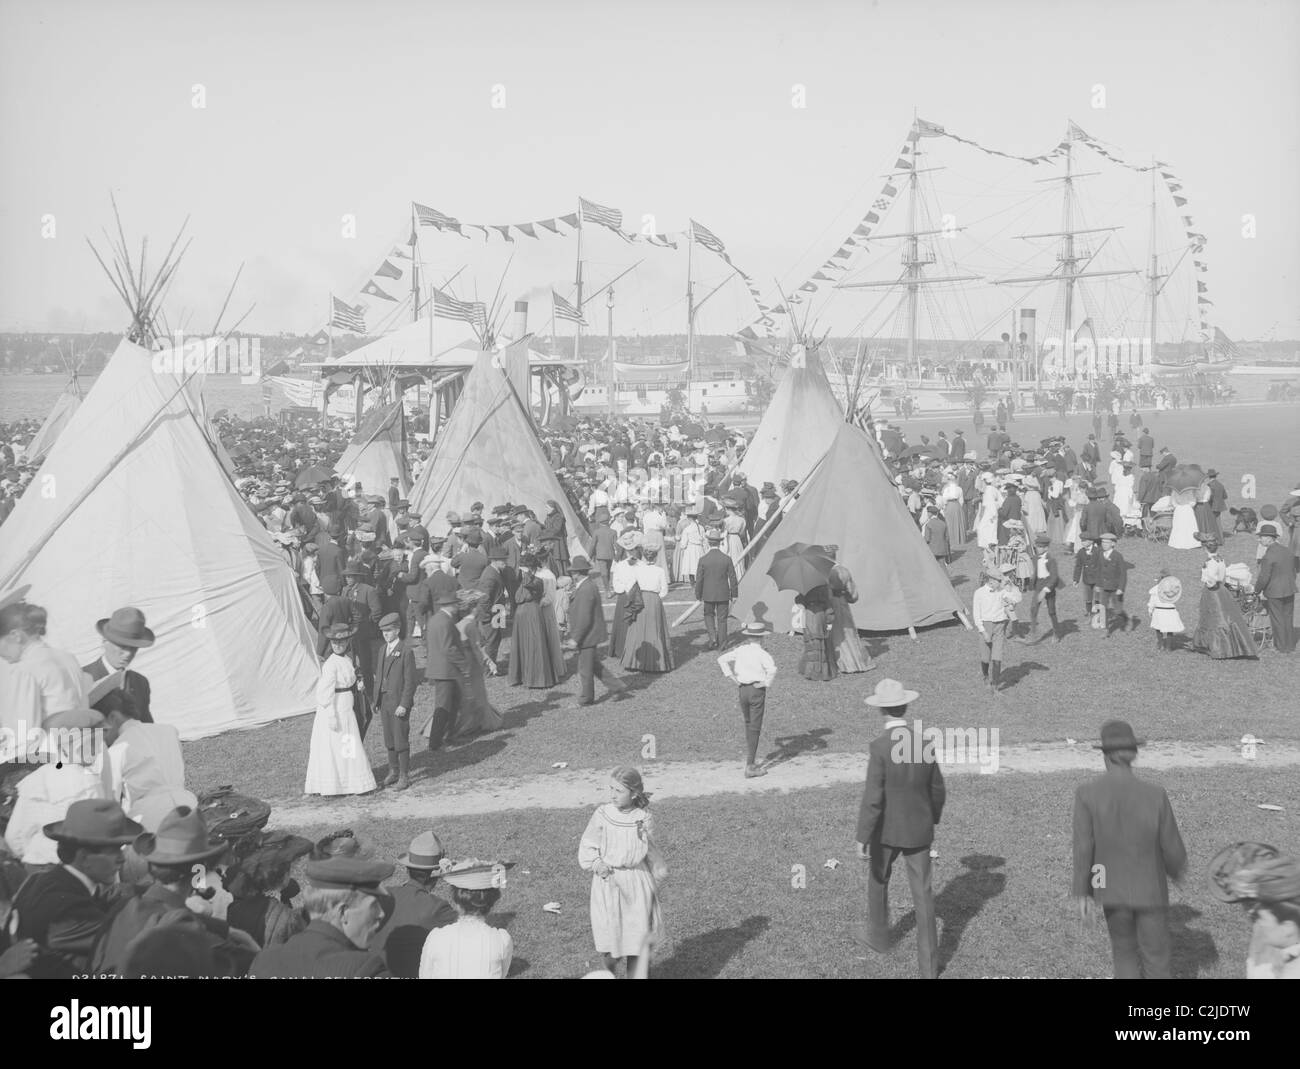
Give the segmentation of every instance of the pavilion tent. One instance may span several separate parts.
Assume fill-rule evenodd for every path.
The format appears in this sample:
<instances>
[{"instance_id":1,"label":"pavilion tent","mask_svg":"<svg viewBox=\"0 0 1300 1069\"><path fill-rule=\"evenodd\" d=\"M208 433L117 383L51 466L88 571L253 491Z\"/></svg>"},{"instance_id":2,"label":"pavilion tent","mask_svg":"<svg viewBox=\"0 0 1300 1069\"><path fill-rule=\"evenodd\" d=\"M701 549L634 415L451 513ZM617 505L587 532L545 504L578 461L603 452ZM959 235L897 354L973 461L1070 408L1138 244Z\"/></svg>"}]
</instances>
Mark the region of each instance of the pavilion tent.
<instances>
[{"instance_id":1,"label":"pavilion tent","mask_svg":"<svg viewBox=\"0 0 1300 1069\"><path fill-rule=\"evenodd\" d=\"M0 592L29 585L28 600L49 610L48 641L88 664L102 652L96 622L124 605L142 609L157 642L133 666L150 679L154 719L177 726L183 738L192 739L312 711L319 667L294 576L287 561L232 484L212 448L202 414L199 381L156 366L158 354L124 339L42 466L43 491L25 494L5 523L0 548Z\"/></svg>"},{"instance_id":2,"label":"pavilion tent","mask_svg":"<svg viewBox=\"0 0 1300 1069\"><path fill-rule=\"evenodd\" d=\"M406 498L412 485L405 456L405 421L403 403L399 400L376 408L362 418L360 427L335 466L336 473L351 482L360 482L367 493L386 495L392 477L398 477L401 495Z\"/></svg>"},{"instance_id":3,"label":"pavilion tent","mask_svg":"<svg viewBox=\"0 0 1300 1069\"><path fill-rule=\"evenodd\" d=\"M802 481L831 446L845 415L832 390L816 350L796 347L791 362L763 416L745 453L736 466L745 473L748 483L756 488L770 481L778 486L785 479Z\"/></svg>"},{"instance_id":4,"label":"pavilion tent","mask_svg":"<svg viewBox=\"0 0 1300 1069\"><path fill-rule=\"evenodd\" d=\"M499 365L500 359L490 351L482 351L464 381L464 387L447 422L437 433L432 454L409 495L412 513L419 515L430 530L439 529L447 511L465 512L477 500L491 507L500 504L526 504L542 521L548 510L546 501L556 500L566 520L566 533L570 539L585 534L585 527L570 504L540 444L532 420Z\"/></svg>"},{"instance_id":5,"label":"pavilion tent","mask_svg":"<svg viewBox=\"0 0 1300 1069\"><path fill-rule=\"evenodd\" d=\"M794 592L779 590L767 571L776 552L796 542L839 546L838 561L852 573L860 596L852 609L857 628L870 631L900 630L936 624L964 614L964 608L942 566L935 559L895 487L891 483L867 433L843 421L837 425L830 448L801 487L796 500L746 566L736 603L738 616L764 622L780 631L788 631Z\"/></svg>"},{"instance_id":6,"label":"pavilion tent","mask_svg":"<svg viewBox=\"0 0 1300 1069\"><path fill-rule=\"evenodd\" d=\"M65 390L60 394L51 411L35 435L24 449L24 461L29 464L38 465L43 461L82 403L83 397L77 377L74 375Z\"/></svg>"}]
</instances>

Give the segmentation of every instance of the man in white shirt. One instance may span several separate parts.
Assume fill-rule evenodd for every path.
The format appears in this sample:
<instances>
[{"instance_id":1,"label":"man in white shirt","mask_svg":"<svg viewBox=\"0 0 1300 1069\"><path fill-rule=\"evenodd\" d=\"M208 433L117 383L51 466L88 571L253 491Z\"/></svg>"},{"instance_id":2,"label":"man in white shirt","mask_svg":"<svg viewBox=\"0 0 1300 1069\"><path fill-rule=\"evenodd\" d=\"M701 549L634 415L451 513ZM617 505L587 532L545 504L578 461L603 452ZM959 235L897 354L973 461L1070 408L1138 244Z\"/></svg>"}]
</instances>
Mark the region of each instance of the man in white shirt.
<instances>
[{"instance_id":1,"label":"man in white shirt","mask_svg":"<svg viewBox=\"0 0 1300 1069\"><path fill-rule=\"evenodd\" d=\"M988 575L984 584L975 591L972 604L973 625L981 637L981 667L984 680L996 695L999 689L1004 647L1009 622L1016 606L1021 601L1021 593L1013 584L1015 568L1014 564L1006 563L998 567L997 574Z\"/></svg>"},{"instance_id":2,"label":"man in white shirt","mask_svg":"<svg viewBox=\"0 0 1300 1069\"><path fill-rule=\"evenodd\" d=\"M775 662L762 645L767 629L762 625L750 621L742 630L741 634L750 640L722 654L717 661L724 675L739 687L739 704L745 726L747 755L745 778L752 778L765 775L766 771L757 762L757 751L765 709L766 693L774 678L777 670Z\"/></svg>"},{"instance_id":3,"label":"man in white shirt","mask_svg":"<svg viewBox=\"0 0 1300 1069\"><path fill-rule=\"evenodd\" d=\"M47 612L39 606L25 604L9 608L21 610L21 624L9 632L11 642L19 642L17 659L5 658L16 662L18 673L24 673L34 680L40 695L40 714L37 726L56 726L58 715L72 713L88 708L87 698L89 684L74 655L47 645L44 639Z\"/></svg>"},{"instance_id":4,"label":"man in white shirt","mask_svg":"<svg viewBox=\"0 0 1300 1069\"><path fill-rule=\"evenodd\" d=\"M198 807L197 797L185 787L184 761L177 729L173 725L155 723L145 724L136 719L130 699L122 691L113 691L98 705L105 716L105 731L109 747L104 756L102 772L106 797L120 804L127 814L141 823L146 831L156 832L163 818L178 806Z\"/></svg>"}]
</instances>

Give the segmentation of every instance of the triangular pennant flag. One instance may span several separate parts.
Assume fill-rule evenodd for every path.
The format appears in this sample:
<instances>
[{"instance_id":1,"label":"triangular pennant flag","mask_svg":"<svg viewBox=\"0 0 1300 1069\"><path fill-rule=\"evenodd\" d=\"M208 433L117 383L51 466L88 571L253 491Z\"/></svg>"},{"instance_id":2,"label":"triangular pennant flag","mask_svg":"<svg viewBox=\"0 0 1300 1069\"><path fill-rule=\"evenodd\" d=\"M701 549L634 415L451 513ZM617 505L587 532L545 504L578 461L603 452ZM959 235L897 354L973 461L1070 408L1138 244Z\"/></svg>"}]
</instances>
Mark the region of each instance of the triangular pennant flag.
<instances>
[{"instance_id":1,"label":"triangular pennant flag","mask_svg":"<svg viewBox=\"0 0 1300 1069\"><path fill-rule=\"evenodd\" d=\"M833 254L833 258L844 259L850 258L852 254L852 250L842 247Z\"/></svg>"},{"instance_id":2,"label":"triangular pennant flag","mask_svg":"<svg viewBox=\"0 0 1300 1069\"><path fill-rule=\"evenodd\" d=\"M817 292L818 288L813 282L809 281L800 286L799 290L803 292Z\"/></svg>"},{"instance_id":3,"label":"triangular pennant flag","mask_svg":"<svg viewBox=\"0 0 1300 1069\"><path fill-rule=\"evenodd\" d=\"M514 240L510 235L509 231L510 229L509 225L488 224L493 229L499 231L505 240L512 243Z\"/></svg>"},{"instance_id":4,"label":"triangular pennant flag","mask_svg":"<svg viewBox=\"0 0 1300 1069\"><path fill-rule=\"evenodd\" d=\"M895 163L894 167L897 171L902 169L909 170L913 169L910 162L900 157Z\"/></svg>"},{"instance_id":5,"label":"triangular pennant flag","mask_svg":"<svg viewBox=\"0 0 1300 1069\"><path fill-rule=\"evenodd\" d=\"M395 279L400 279L403 273L402 269L390 261L386 259L380 267L375 272L375 277L385 277Z\"/></svg>"},{"instance_id":6,"label":"triangular pennant flag","mask_svg":"<svg viewBox=\"0 0 1300 1069\"><path fill-rule=\"evenodd\" d=\"M813 280L827 281L831 281L830 277L824 274L820 271L817 271L812 277Z\"/></svg>"},{"instance_id":7,"label":"triangular pennant flag","mask_svg":"<svg viewBox=\"0 0 1300 1069\"><path fill-rule=\"evenodd\" d=\"M516 224L515 228L530 237L536 239L538 236L532 223L526 223L524 224Z\"/></svg>"},{"instance_id":8,"label":"triangular pennant flag","mask_svg":"<svg viewBox=\"0 0 1300 1069\"><path fill-rule=\"evenodd\" d=\"M553 219L549 219L547 220L538 220L536 224L556 234L560 232L557 224L557 220Z\"/></svg>"},{"instance_id":9,"label":"triangular pennant flag","mask_svg":"<svg viewBox=\"0 0 1300 1069\"><path fill-rule=\"evenodd\" d=\"M1175 205L1180 207L1188 203L1187 198L1175 195L1173 198Z\"/></svg>"},{"instance_id":10,"label":"triangular pennant flag","mask_svg":"<svg viewBox=\"0 0 1300 1069\"><path fill-rule=\"evenodd\" d=\"M371 279L361 290L361 294L373 296L386 300L395 302L397 299L385 292Z\"/></svg>"},{"instance_id":11,"label":"triangular pennant flag","mask_svg":"<svg viewBox=\"0 0 1300 1069\"><path fill-rule=\"evenodd\" d=\"M576 213L571 213L566 215L559 217L559 221L564 223L571 227L577 228L578 224L578 217Z\"/></svg>"}]
</instances>

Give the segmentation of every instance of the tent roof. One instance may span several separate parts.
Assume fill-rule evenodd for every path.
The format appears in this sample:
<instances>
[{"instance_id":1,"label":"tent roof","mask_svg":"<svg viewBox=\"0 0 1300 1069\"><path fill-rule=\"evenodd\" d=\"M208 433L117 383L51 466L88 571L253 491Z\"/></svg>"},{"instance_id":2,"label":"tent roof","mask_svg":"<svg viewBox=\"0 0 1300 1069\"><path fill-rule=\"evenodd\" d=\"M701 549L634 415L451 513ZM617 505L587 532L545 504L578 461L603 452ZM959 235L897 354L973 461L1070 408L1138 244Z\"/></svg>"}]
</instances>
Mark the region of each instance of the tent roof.
<instances>
[{"instance_id":1,"label":"tent roof","mask_svg":"<svg viewBox=\"0 0 1300 1069\"><path fill-rule=\"evenodd\" d=\"M59 396L45 421L24 450L24 459L26 463L39 465L51 449L67 425L82 403L83 399L80 387L75 377Z\"/></svg>"},{"instance_id":2,"label":"tent roof","mask_svg":"<svg viewBox=\"0 0 1300 1069\"><path fill-rule=\"evenodd\" d=\"M797 366L798 354L786 371L744 455L737 466L744 471L750 485L761 486L766 480L778 485L785 479L802 480L829 448L834 440L838 426L844 422L843 411L830 386L816 350L804 353L803 366Z\"/></svg>"},{"instance_id":3,"label":"tent roof","mask_svg":"<svg viewBox=\"0 0 1300 1069\"><path fill-rule=\"evenodd\" d=\"M404 435L404 416L403 405L401 400L374 408L363 417L360 427L335 466L335 472L351 481L360 481L367 493L385 494L393 476L398 477L401 494L405 497L411 489L411 482L406 462L403 455Z\"/></svg>"},{"instance_id":4,"label":"tent roof","mask_svg":"<svg viewBox=\"0 0 1300 1069\"><path fill-rule=\"evenodd\" d=\"M739 615L764 620L779 630L786 630L795 593L777 590L775 583L766 573L776 552L795 542L838 545L838 560L853 574L860 598L852 607L856 625L863 630L897 630L943 622L964 609L945 572L935 559L897 491L889 481L869 436L855 426L840 422L828 453L800 490L798 498L751 561L741 581L738 596Z\"/></svg>"},{"instance_id":5,"label":"tent roof","mask_svg":"<svg viewBox=\"0 0 1300 1069\"><path fill-rule=\"evenodd\" d=\"M568 537L581 534L585 529L568 500L538 440L531 420L490 352L482 352L465 379L463 390L445 426L436 434L434 450L409 496L413 513L420 515L429 529L439 528L447 511L465 512L474 501L480 500L489 506L508 503L528 505L541 520L547 512L546 500L558 501L565 517Z\"/></svg>"},{"instance_id":6,"label":"tent roof","mask_svg":"<svg viewBox=\"0 0 1300 1069\"><path fill-rule=\"evenodd\" d=\"M312 711L319 668L294 577L287 562L222 470L201 422L197 380L188 384L156 362L157 354L123 340L41 468L53 492L24 494L5 524L0 546L0 590L30 585L29 600L49 610L49 642L89 664L102 650L96 622L122 606L140 607L157 637L154 647L142 650L133 667L150 679L154 719L175 725L187 739Z\"/></svg>"},{"instance_id":7,"label":"tent roof","mask_svg":"<svg viewBox=\"0 0 1300 1069\"><path fill-rule=\"evenodd\" d=\"M343 355L336 356L320 365L323 369L371 367L407 367L468 368L474 364L482 348L468 323L434 317L431 335L430 320L426 317L401 327ZM548 356L529 349L530 366L564 366L574 363L568 359Z\"/></svg>"}]
</instances>

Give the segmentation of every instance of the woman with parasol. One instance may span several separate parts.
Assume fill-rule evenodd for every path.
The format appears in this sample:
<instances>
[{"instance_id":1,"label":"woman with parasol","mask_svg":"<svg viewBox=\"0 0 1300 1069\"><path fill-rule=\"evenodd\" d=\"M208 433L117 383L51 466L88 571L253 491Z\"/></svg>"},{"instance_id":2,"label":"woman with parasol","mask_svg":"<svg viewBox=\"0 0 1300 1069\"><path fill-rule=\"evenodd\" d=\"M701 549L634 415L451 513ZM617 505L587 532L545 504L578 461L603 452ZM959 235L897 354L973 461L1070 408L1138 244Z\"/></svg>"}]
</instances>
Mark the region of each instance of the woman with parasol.
<instances>
[{"instance_id":1,"label":"woman with parasol","mask_svg":"<svg viewBox=\"0 0 1300 1069\"><path fill-rule=\"evenodd\" d=\"M1208 654L1212 659L1258 658L1258 650L1240 608L1226 586L1227 566L1219 555L1219 544L1217 538L1201 536L1198 531L1195 536L1205 548L1207 556L1200 575L1203 587L1197 628L1192 637L1192 648Z\"/></svg>"}]
</instances>

